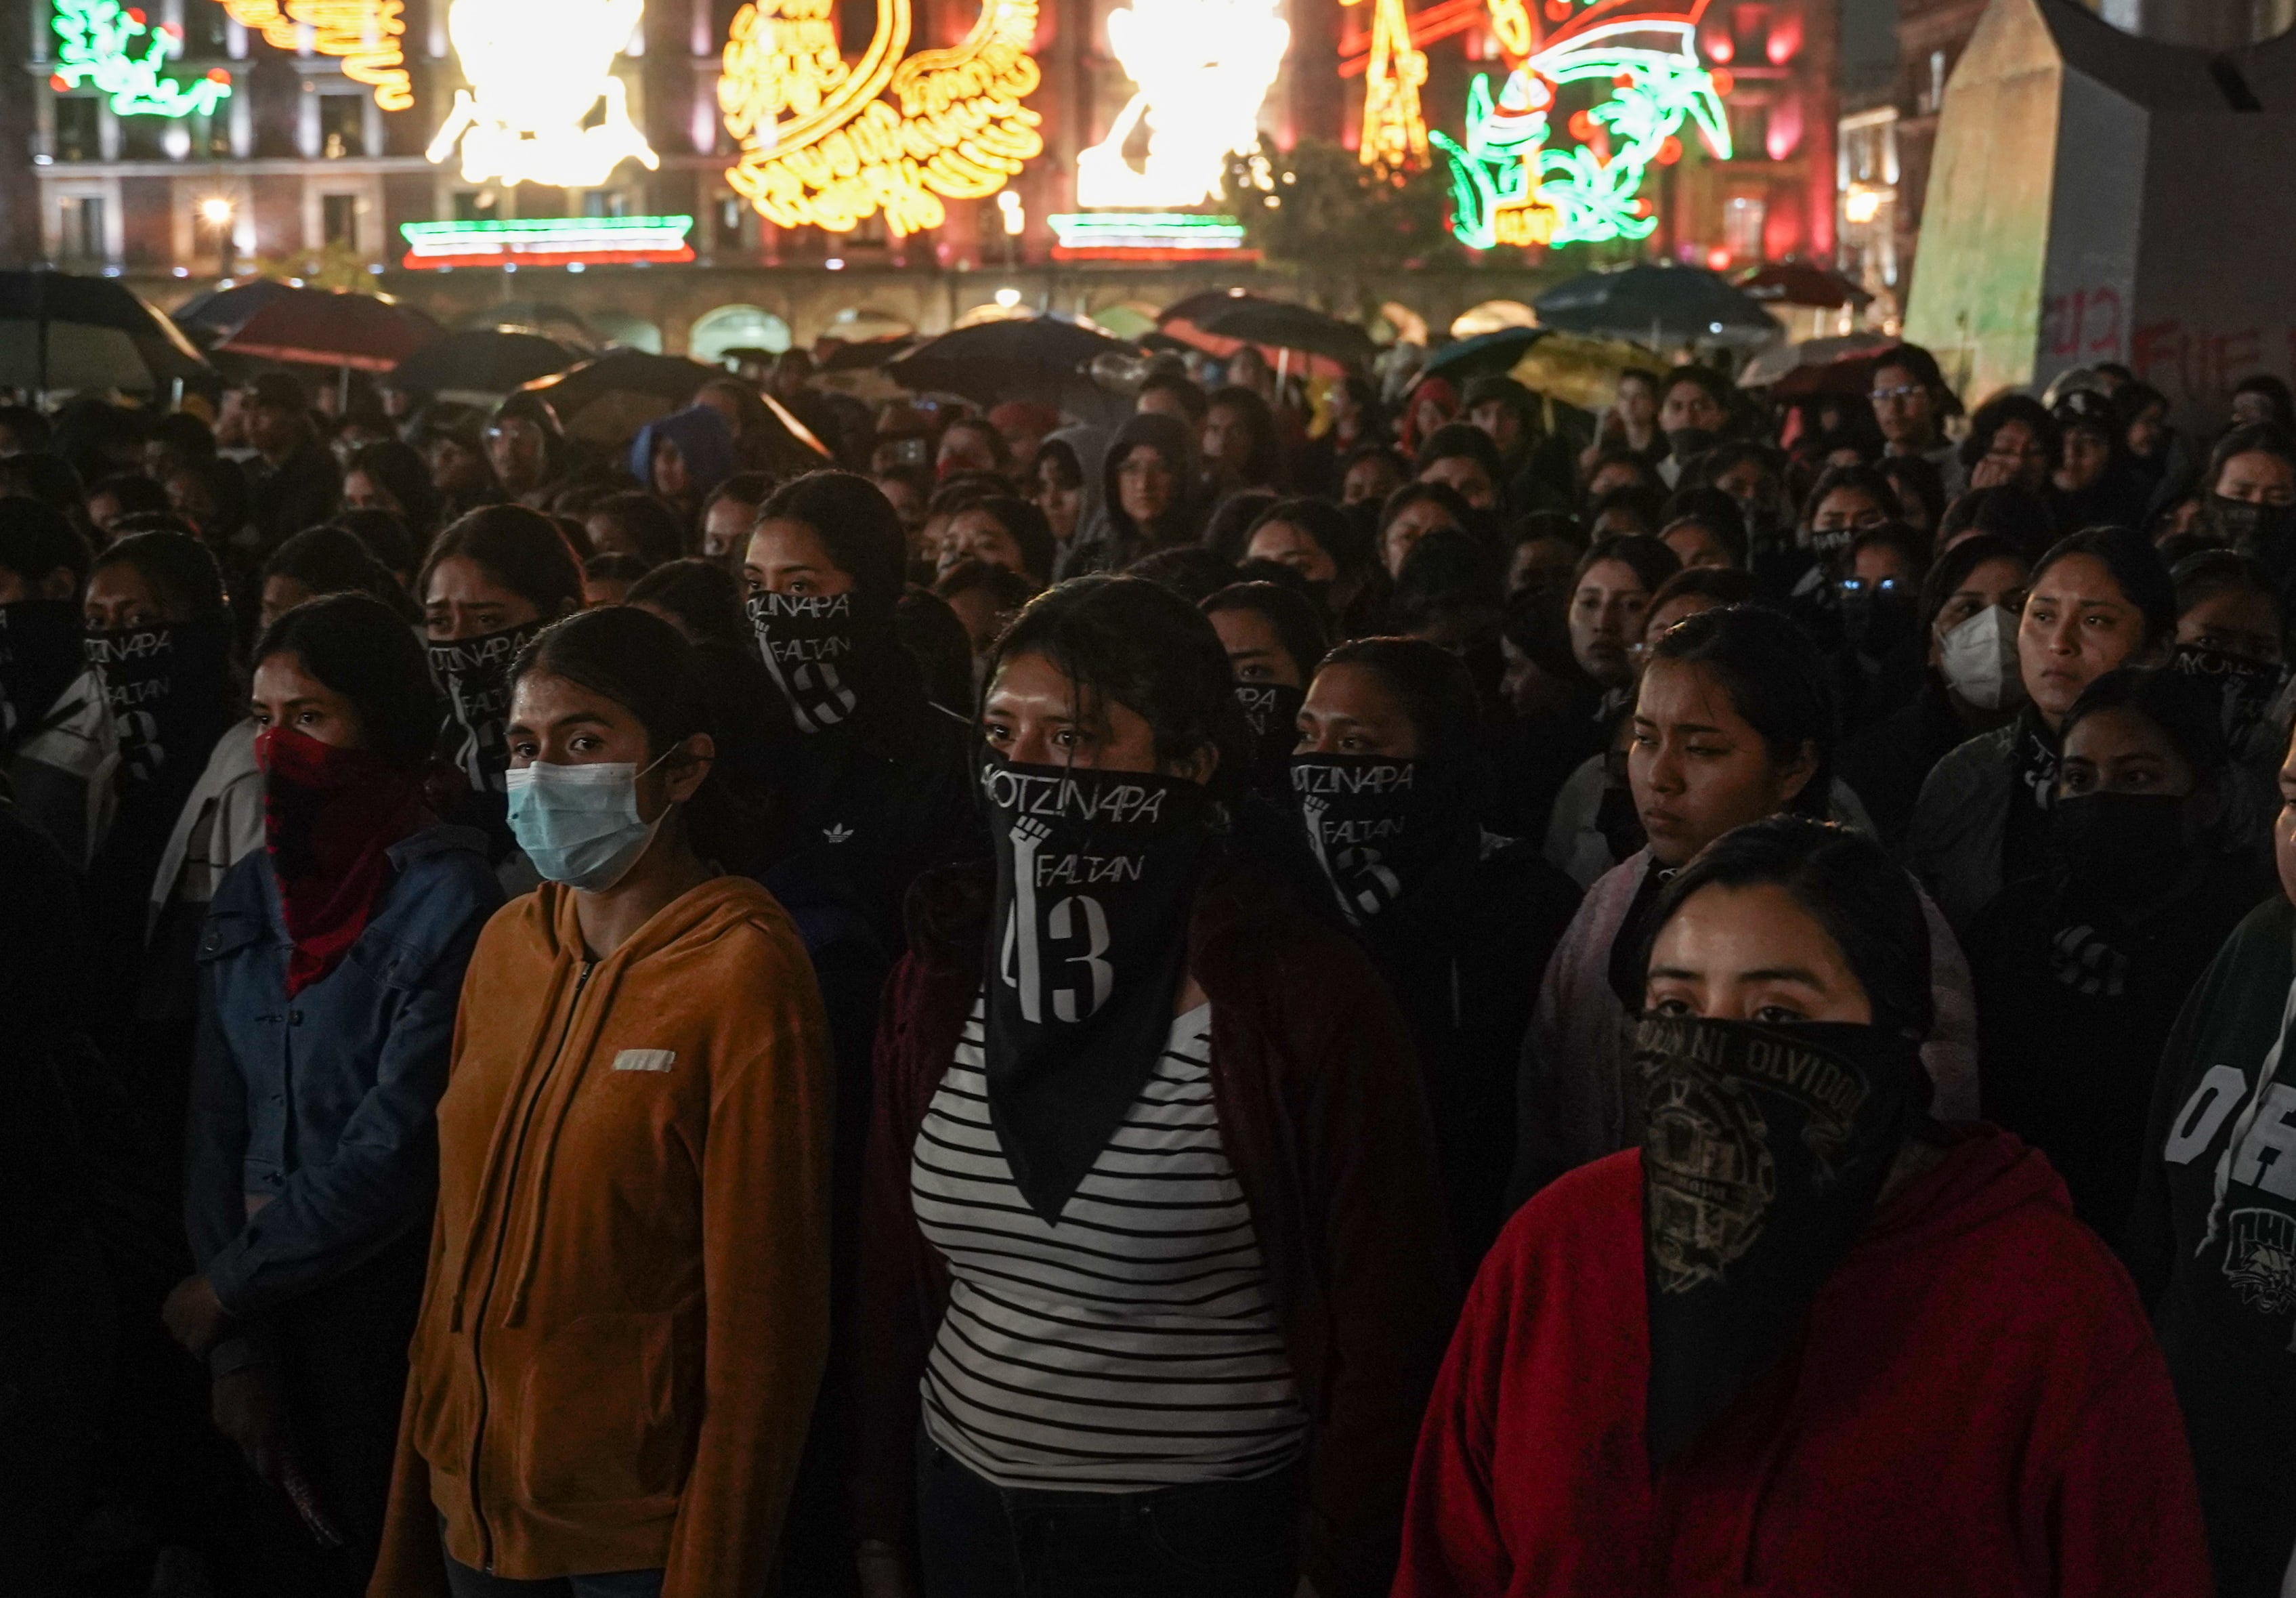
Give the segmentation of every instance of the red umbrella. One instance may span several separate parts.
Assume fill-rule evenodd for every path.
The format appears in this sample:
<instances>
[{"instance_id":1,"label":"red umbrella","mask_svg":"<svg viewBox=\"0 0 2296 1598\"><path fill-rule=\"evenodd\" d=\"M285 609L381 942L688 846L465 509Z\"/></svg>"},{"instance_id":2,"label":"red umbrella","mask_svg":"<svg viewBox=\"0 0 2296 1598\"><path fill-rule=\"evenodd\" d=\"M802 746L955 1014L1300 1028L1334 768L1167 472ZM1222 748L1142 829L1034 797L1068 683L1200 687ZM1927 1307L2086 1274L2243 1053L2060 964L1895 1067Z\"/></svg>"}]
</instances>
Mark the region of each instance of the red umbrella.
<instances>
[{"instance_id":1,"label":"red umbrella","mask_svg":"<svg viewBox=\"0 0 2296 1598\"><path fill-rule=\"evenodd\" d=\"M1790 259L1757 267L1735 278L1735 286L1749 298L1766 304L1780 304L1837 310L1846 306L1862 307L1871 302L1874 296L1860 284L1841 274L1811 262Z\"/></svg>"},{"instance_id":2,"label":"red umbrella","mask_svg":"<svg viewBox=\"0 0 2296 1598\"><path fill-rule=\"evenodd\" d=\"M266 303L217 348L221 351L283 362L388 373L410 356L444 336L444 330L424 313L384 297L304 289Z\"/></svg>"}]
</instances>

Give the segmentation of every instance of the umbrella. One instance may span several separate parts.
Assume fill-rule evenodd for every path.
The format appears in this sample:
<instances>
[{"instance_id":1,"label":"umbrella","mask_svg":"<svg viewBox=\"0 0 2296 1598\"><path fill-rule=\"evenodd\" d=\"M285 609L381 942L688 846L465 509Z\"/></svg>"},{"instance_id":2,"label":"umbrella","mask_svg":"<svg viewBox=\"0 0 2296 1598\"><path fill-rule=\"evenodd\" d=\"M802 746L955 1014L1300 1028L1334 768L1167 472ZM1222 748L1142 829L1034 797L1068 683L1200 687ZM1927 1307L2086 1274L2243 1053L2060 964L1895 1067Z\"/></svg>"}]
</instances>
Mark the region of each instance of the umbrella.
<instances>
[{"instance_id":1,"label":"umbrella","mask_svg":"<svg viewBox=\"0 0 2296 1598\"><path fill-rule=\"evenodd\" d=\"M199 352L168 317L115 280L43 271L0 271L0 386L38 391L161 391L172 381L210 372Z\"/></svg>"},{"instance_id":2,"label":"umbrella","mask_svg":"<svg viewBox=\"0 0 2296 1598\"><path fill-rule=\"evenodd\" d=\"M1331 378L1344 376L1349 370L1367 367L1379 351L1362 327L1302 306L1270 300L1258 304L1238 303L1211 315L1200 325L1212 336L1241 340L1281 352L1293 352L1309 356L1307 364L1311 375Z\"/></svg>"},{"instance_id":3,"label":"umbrella","mask_svg":"<svg viewBox=\"0 0 2296 1598\"><path fill-rule=\"evenodd\" d=\"M393 385L467 403L488 403L535 379L562 372L583 357L578 352L553 340L528 333L480 330L449 333L402 361L392 373Z\"/></svg>"},{"instance_id":4,"label":"umbrella","mask_svg":"<svg viewBox=\"0 0 2296 1598\"><path fill-rule=\"evenodd\" d=\"M898 334L849 342L839 340L826 340L815 356L816 373L826 373L866 370L882 366L922 342L914 334Z\"/></svg>"},{"instance_id":5,"label":"umbrella","mask_svg":"<svg viewBox=\"0 0 2296 1598\"><path fill-rule=\"evenodd\" d=\"M1547 335L1544 329L1511 327L1458 340L1434 352L1421 369L1420 379L1439 375L1458 384L1476 378L1508 373L1533 344Z\"/></svg>"},{"instance_id":6,"label":"umbrella","mask_svg":"<svg viewBox=\"0 0 2296 1598\"><path fill-rule=\"evenodd\" d=\"M183 302L171 314L176 324L197 342L209 346L235 332L258 311L280 299L291 298L299 291L284 282L274 279L259 278L197 294Z\"/></svg>"},{"instance_id":7,"label":"umbrella","mask_svg":"<svg viewBox=\"0 0 2296 1598\"><path fill-rule=\"evenodd\" d=\"M682 357L618 349L521 385L520 391L535 394L549 402L570 435L603 445L624 443L645 424L687 405L703 383L726 375L723 370Z\"/></svg>"},{"instance_id":8,"label":"umbrella","mask_svg":"<svg viewBox=\"0 0 2296 1598\"><path fill-rule=\"evenodd\" d=\"M463 316L455 324L456 331L512 332L549 339L586 350L596 349L602 342L594 328L580 315L564 307L533 301L510 299Z\"/></svg>"},{"instance_id":9,"label":"umbrella","mask_svg":"<svg viewBox=\"0 0 2296 1598\"><path fill-rule=\"evenodd\" d=\"M1793 383L1799 395L1851 391L1827 385L1870 380L1871 356L1897 341L1883 334L1867 332L1810 340L1774 346L1757 354L1738 375L1740 388L1773 388L1784 397L1798 397L1785 392L1785 385ZM1862 362L1865 371L1863 379L1848 377L1847 373ZM1866 392L1869 383L1855 391Z\"/></svg>"},{"instance_id":10,"label":"umbrella","mask_svg":"<svg viewBox=\"0 0 2296 1598\"><path fill-rule=\"evenodd\" d=\"M388 298L341 291L291 290L265 305L215 347L218 351L282 362L387 373L416 351L442 338L444 331L425 314Z\"/></svg>"},{"instance_id":11,"label":"umbrella","mask_svg":"<svg viewBox=\"0 0 2296 1598\"><path fill-rule=\"evenodd\" d=\"M1533 304L1542 325L1561 331L1613 339L1644 340L1659 347L1710 343L1751 346L1768 343L1781 335L1778 324L1767 310L1710 270L1669 263L1643 263L1583 273L1545 292Z\"/></svg>"},{"instance_id":12,"label":"umbrella","mask_svg":"<svg viewBox=\"0 0 2296 1598\"><path fill-rule=\"evenodd\" d=\"M887 374L914 393L944 389L985 406L1016 399L1036 400L1088 422L1111 425L1131 408L1093 381L1086 369L1103 354L1136 355L1135 347L1061 318L1046 316L992 322L951 331L922 343L886 365Z\"/></svg>"},{"instance_id":13,"label":"umbrella","mask_svg":"<svg viewBox=\"0 0 2296 1598\"><path fill-rule=\"evenodd\" d=\"M1625 340L1593 339L1567 333L1549 333L1529 348L1509 373L1531 390L1592 412L1613 402L1620 375L1629 370L1661 374L1669 369L1666 360L1643 347Z\"/></svg>"},{"instance_id":14,"label":"umbrella","mask_svg":"<svg viewBox=\"0 0 2296 1598\"><path fill-rule=\"evenodd\" d=\"M1739 291L1758 302L1829 309L1868 305L1874 298L1860 283L1815 263L1792 259L1757 267L1739 276L1734 282Z\"/></svg>"}]
</instances>

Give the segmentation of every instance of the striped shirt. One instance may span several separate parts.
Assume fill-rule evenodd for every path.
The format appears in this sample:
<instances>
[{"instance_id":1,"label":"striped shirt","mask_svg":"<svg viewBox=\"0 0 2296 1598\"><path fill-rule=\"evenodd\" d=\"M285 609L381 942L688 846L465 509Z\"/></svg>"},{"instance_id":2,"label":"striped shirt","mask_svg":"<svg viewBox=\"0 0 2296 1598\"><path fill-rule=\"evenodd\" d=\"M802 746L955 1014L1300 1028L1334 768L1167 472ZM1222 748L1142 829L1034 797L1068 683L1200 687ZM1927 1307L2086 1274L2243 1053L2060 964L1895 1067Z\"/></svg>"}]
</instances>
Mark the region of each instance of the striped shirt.
<instances>
[{"instance_id":1,"label":"striped shirt","mask_svg":"<svg viewBox=\"0 0 2296 1598\"><path fill-rule=\"evenodd\" d=\"M951 1270L950 1299L922 1381L926 1430L932 1440L989 1481L1009 1487L1118 1492L1272 1474L1297 1459L1308 1425L1283 1342L1251 1217L1221 1144L1209 1070L1209 1005L1177 1018L1153 1075L1054 1226L1034 1212L1018 1190L989 1118L983 1067L983 1007L977 1000L947 1072L929 1109L914 1149L911 1196L919 1225Z\"/></svg>"}]
</instances>

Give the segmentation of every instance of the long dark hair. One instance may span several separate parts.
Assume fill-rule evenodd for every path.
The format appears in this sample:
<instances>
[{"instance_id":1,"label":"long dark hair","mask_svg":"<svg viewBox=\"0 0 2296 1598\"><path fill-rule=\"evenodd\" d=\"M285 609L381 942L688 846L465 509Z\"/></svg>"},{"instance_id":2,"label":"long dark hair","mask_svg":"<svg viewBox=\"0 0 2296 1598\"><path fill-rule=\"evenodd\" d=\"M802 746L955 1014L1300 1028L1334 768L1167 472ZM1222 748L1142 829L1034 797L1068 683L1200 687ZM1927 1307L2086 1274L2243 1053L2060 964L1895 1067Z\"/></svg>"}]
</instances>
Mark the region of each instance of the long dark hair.
<instances>
[{"instance_id":1,"label":"long dark hair","mask_svg":"<svg viewBox=\"0 0 2296 1598\"><path fill-rule=\"evenodd\" d=\"M1295 590L1269 580L1233 583L1205 598L1200 607L1208 617L1229 611L1247 610L1264 617L1275 632L1277 639L1292 660L1304 684L1312 676L1328 644L1326 627L1312 601Z\"/></svg>"},{"instance_id":2,"label":"long dark hair","mask_svg":"<svg viewBox=\"0 0 2296 1598\"><path fill-rule=\"evenodd\" d=\"M1709 672L1727 695L1738 715L1760 736L1774 764L1786 766L1800 758L1806 745L1816 753L1816 768L1787 808L1807 815L1824 816L1829 808L1838 734L1838 710L1827 662L1802 627L1784 613L1756 605L1732 605L1689 616L1664 633L1652 647L1651 660L1694 665Z\"/></svg>"},{"instance_id":3,"label":"long dark hair","mask_svg":"<svg viewBox=\"0 0 2296 1598\"><path fill-rule=\"evenodd\" d=\"M541 512L521 505L499 504L472 511L442 531L430 551L414 587L418 602L426 601L431 575L445 560L459 556L474 561L504 586L533 604L545 619L582 606L584 589L582 568L556 522Z\"/></svg>"},{"instance_id":4,"label":"long dark hair","mask_svg":"<svg viewBox=\"0 0 2296 1598\"><path fill-rule=\"evenodd\" d=\"M253 655L255 665L280 653L298 656L305 673L352 702L373 750L393 766L408 771L422 769L432 753L446 709L430 677L425 650L400 613L369 593L345 590L309 600L283 613L264 633Z\"/></svg>"},{"instance_id":5,"label":"long dark hair","mask_svg":"<svg viewBox=\"0 0 2296 1598\"><path fill-rule=\"evenodd\" d=\"M1209 787L1218 795L1241 783L1250 747L1225 651L1209 620L1194 605L1159 584L1128 576L1091 576L1060 584L1030 602L999 638L990 652L985 680L992 682L1007 660L1041 654L1081 690L1117 702L1144 717L1152 731L1158 761L1168 767L1209 748L1220 758Z\"/></svg>"},{"instance_id":6,"label":"long dark hair","mask_svg":"<svg viewBox=\"0 0 2296 1598\"><path fill-rule=\"evenodd\" d=\"M2144 536L2128 529L2103 525L2071 534L2057 541L2033 566L2029 587L2037 586L2049 569L2073 556L2087 556L2103 563L2128 602L2137 608L2144 617L2146 645L2159 644L2175 635L2178 613L2175 583L2152 544Z\"/></svg>"},{"instance_id":7,"label":"long dark hair","mask_svg":"<svg viewBox=\"0 0 2296 1598\"><path fill-rule=\"evenodd\" d=\"M215 557L203 542L185 533L148 530L120 538L94 556L90 575L115 565L130 565L168 604L191 621L218 621L227 619L227 602L224 581Z\"/></svg>"},{"instance_id":8,"label":"long dark hair","mask_svg":"<svg viewBox=\"0 0 2296 1598\"><path fill-rule=\"evenodd\" d=\"M1641 963L1644 971L1658 935L1691 897L1708 886L1781 888L1826 931L1866 994L1876 1026L1920 1042L1928 1038L1935 1022L1929 923L1917 890L1905 871L1874 841L1846 829L1798 815L1781 814L1737 828L1710 844L1673 878L1660 895Z\"/></svg>"},{"instance_id":9,"label":"long dark hair","mask_svg":"<svg viewBox=\"0 0 2296 1598\"><path fill-rule=\"evenodd\" d=\"M717 750L707 774L685 806L685 825L695 853L731 873L745 873L761 865L771 842L773 799L767 758L768 736L757 706L771 697L756 659L722 645L690 643L673 624L644 610L625 605L597 608L557 621L528 643L512 666L508 679L513 694L521 679L536 671L562 678L628 709L646 732L649 762L696 733L708 733Z\"/></svg>"},{"instance_id":10,"label":"long dark hair","mask_svg":"<svg viewBox=\"0 0 2296 1598\"><path fill-rule=\"evenodd\" d=\"M869 479L841 471L820 471L804 474L777 489L760 509L757 520L784 520L799 522L812 529L836 566L853 578L859 601L888 616L903 592L907 555L906 534L891 504Z\"/></svg>"},{"instance_id":11,"label":"long dark hair","mask_svg":"<svg viewBox=\"0 0 2296 1598\"><path fill-rule=\"evenodd\" d=\"M1375 673L1401 704L1414 730L1422 758L1435 759L1473 758L1481 753L1481 723L1479 695L1472 675L1459 657L1432 643L1417 638L1384 636L1354 640L1340 644L1324 656L1316 672L1336 667L1357 667Z\"/></svg>"}]
</instances>

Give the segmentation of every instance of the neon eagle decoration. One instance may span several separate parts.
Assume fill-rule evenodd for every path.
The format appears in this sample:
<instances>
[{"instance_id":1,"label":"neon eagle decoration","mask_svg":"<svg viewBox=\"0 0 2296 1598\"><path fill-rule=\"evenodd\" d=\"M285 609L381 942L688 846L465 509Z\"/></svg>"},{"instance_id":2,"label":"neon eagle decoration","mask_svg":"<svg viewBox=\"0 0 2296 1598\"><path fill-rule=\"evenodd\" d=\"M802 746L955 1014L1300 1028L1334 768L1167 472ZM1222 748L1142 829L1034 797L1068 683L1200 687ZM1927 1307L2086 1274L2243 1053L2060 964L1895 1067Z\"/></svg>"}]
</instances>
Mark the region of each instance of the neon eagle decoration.
<instances>
[{"instance_id":1,"label":"neon eagle decoration","mask_svg":"<svg viewBox=\"0 0 2296 1598\"><path fill-rule=\"evenodd\" d=\"M1227 155L1257 148L1259 110L1279 71L1292 37L1273 0L1134 0L1127 9L1111 12L1106 21L1111 46L1136 88L1101 143L1079 152L1077 163L1077 199L1083 208L1181 210L1222 196ZM1135 168L1124 152L1135 132L1145 127L1145 166Z\"/></svg>"},{"instance_id":2,"label":"neon eagle decoration","mask_svg":"<svg viewBox=\"0 0 2296 1598\"><path fill-rule=\"evenodd\" d=\"M627 158L654 170L660 162L630 118L626 85L612 73L613 63L642 21L645 0L452 0L447 32L471 87L459 91L445 122L426 152L429 160L440 164L460 146L462 176L468 182L530 183L573 188L598 187Z\"/></svg>"},{"instance_id":3,"label":"neon eagle decoration","mask_svg":"<svg viewBox=\"0 0 2296 1598\"><path fill-rule=\"evenodd\" d=\"M400 41L404 34L404 0L222 0L227 14L244 27L259 30L269 45L291 52L298 50L301 29L309 28L314 51L342 61L345 76L373 88L376 103L385 111L410 110L414 100Z\"/></svg>"},{"instance_id":4,"label":"neon eagle decoration","mask_svg":"<svg viewBox=\"0 0 2296 1598\"><path fill-rule=\"evenodd\" d=\"M752 0L735 15L726 50L718 95L727 128L741 143L742 154L726 179L761 215L783 228L812 225L843 233L879 211L895 237L939 225L946 219L945 199L980 199L993 194L1043 149L1037 113L1021 103L1040 81L1039 69L1028 52L1037 21L1037 0L985 0L976 25L958 45L906 55L913 28L912 0L878 0L875 31L858 61L847 63L839 50L833 0Z\"/></svg>"},{"instance_id":5,"label":"neon eagle decoration","mask_svg":"<svg viewBox=\"0 0 2296 1598\"><path fill-rule=\"evenodd\" d=\"M219 69L189 84L160 76L181 31L168 24L152 29L144 11L125 9L115 0L55 0L52 25L60 43L51 82L59 90L75 89L86 80L107 96L115 116L159 116L176 119L195 112L209 113L232 92L227 75ZM149 41L139 52L134 43L144 37Z\"/></svg>"},{"instance_id":6,"label":"neon eagle decoration","mask_svg":"<svg viewBox=\"0 0 2296 1598\"><path fill-rule=\"evenodd\" d=\"M1689 121L1718 160L1732 155L1728 122L1711 74L1697 59L1696 28L1702 0L1689 12L1618 16L1624 7L1613 1L1580 14L1514 68L1494 101L1488 75L1479 75L1471 86L1464 143L1438 131L1431 135L1451 168L1455 234L1472 249L1645 238L1657 223L1640 191L1646 171ZM1588 143L1552 149L1550 118L1562 86L1605 81L1611 93L1584 113L1609 144L1607 156Z\"/></svg>"}]
</instances>

